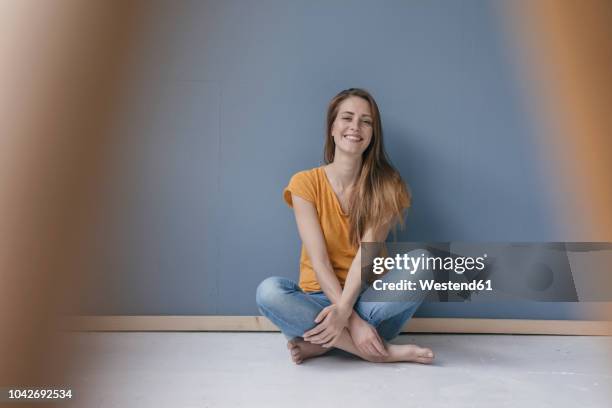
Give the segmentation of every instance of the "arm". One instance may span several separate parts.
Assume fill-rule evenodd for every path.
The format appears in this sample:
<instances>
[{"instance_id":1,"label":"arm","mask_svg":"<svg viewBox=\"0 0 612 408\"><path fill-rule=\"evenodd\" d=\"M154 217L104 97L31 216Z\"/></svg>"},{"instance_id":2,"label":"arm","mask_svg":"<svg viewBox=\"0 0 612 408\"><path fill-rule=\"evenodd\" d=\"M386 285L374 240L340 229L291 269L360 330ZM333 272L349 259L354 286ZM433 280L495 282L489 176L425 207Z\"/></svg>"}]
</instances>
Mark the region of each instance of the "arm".
<instances>
[{"instance_id":1,"label":"arm","mask_svg":"<svg viewBox=\"0 0 612 408\"><path fill-rule=\"evenodd\" d=\"M383 341L380 337L375 327L366 322L358 314L353 313L349 320L348 328L355 346L361 351L369 355L375 355L384 356L388 354ZM361 291L361 270L362 260L361 245L350 267L344 289L339 304L340 308L353 307ZM384 224L375 230L371 229L367 230L362 238L361 242L383 242L385 241L391 227L397 220L393 219L388 223ZM366 260L367 263L372 260Z\"/></svg>"},{"instance_id":2,"label":"arm","mask_svg":"<svg viewBox=\"0 0 612 408\"><path fill-rule=\"evenodd\" d=\"M361 269L362 265L361 260L361 244L350 266L342 295L338 304L341 309L351 308L352 309L361 291ZM384 242L389 232L391 227L396 222L395 218L375 229L369 228L364 234L360 242Z\"/></svg>"},{"instance_id":3,"label":"arm","mask_svg":"<svg viewBox=\"0 0 612 408\"><path fill-rule=\"evenodd\" d=\"M316 210L310 202L298 196L292 194L293 207L300 237L311 261L318 281L323 291L334 305L340 300L342 292L342 288L334 272L330 261Z\"/></svg>"},{"instance_id":4,"label":"arm","mask_svg":"<svg viewBox=\"0 0 612 408\"><path fill-rule=\"evenodd\" d=\"M299 233L312 264L318 281L324 293L333 304L324 308L314 321L318 325L304 334L304 340L317 344L328 344L338 336L349 323L349 318L355 318L361 320L351 307L340 310L336 307L342 296L342 288L331 264L316 210L310 202L292 193L292 201Z\"/></svg>"}]
</instances>

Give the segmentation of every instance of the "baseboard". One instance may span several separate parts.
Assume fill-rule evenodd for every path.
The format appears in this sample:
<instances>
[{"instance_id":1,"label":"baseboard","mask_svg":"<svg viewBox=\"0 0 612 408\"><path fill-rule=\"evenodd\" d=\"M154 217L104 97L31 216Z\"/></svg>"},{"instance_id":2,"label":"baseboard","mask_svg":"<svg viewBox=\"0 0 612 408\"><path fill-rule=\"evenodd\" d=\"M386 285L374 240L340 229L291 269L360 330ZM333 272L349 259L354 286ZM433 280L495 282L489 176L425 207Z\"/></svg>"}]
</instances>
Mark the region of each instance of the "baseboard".
<instances>
[{"instance_id":1,"label":"baseboard","mask_svg":"<svg viewBox=\"0 0 612 408\"><path fill-rule=\"evenodd\" d=\"M63 322L64 329L71 331L232 331L271 332L279 330L266 318L259 316L76 316L67 318ZM466 333L489 334L530 334L608 336L612 336L612 321L543 320L505 319L452 318L412 318L404 328L402 332L417 333Z\"/></svg>"}]
</instances>

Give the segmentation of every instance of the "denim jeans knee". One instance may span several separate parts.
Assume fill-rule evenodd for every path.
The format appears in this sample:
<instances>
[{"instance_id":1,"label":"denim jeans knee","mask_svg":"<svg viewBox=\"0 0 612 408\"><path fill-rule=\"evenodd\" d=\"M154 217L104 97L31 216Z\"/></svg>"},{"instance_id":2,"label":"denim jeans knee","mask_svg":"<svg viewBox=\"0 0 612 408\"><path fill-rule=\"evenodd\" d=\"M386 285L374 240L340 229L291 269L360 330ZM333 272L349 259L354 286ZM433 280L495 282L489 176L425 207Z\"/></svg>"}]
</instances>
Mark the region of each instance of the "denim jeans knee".
<instances>
[{"instance_id":1,"label":"denim jeans knee","mask_svg":"<svg viewBox=\"0 0 612 408\"><path fill-rule=\"evenodd\" d=\"M282 331L287 338L302 337L304 332L315 326L314 320L323 308L330 304L325 296L320 296L303 292L295 282L286 278L272 277L266 279L258 285L256 296L256 302L261 313L265 316Z\"/></svg>"},{"instance_id":2,"label":"denim jeans knee","mask_svg":"<svg viewBox=\"0 0 612 408\"><path fill-rule=\"evenodd\" d=\"M265 306L269 307L277 303L279 296L282 296L285 286L285 278L277 277L268 277L261 282L258 286L256 292L256 302L258 307Z\"/></svg>"}]
</instances>

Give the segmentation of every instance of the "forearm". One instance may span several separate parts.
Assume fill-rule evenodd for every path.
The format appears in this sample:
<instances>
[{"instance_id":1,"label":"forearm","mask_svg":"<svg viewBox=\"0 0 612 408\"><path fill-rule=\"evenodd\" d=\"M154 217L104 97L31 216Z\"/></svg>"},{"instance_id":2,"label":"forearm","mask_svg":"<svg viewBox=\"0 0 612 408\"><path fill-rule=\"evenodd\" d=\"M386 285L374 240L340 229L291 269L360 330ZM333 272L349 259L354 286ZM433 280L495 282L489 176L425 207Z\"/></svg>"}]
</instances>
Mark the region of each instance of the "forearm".
<instances>
[{"instance_id":1,"label":"forearm","mask_svg":"<svg viewBox=\"0 0 612 408\"><path fill-rule=\"evenodd\" d=\"M341 293L341 296L338 302L339 307L346 310L352 310L357 299L361 291L361 248L359 248L352 262L348 272L344 287Z\"/></svg>"},{"instance_id":2,"label":"forearm","mask_svg":"<svg viewBox=\"0 0 612 408\"><path fill-rule=\"evenodd\" d=\"M322 290L331 302L333 304L339 304L342 298L343 290L337 277L335 274L331 265L316 265L314 270ZM359 316L351 306L352 311L349 317L350 321L353 322L357 319L361 319Z\"/></svg>"},{"instance_id":3,"label":"forearm","mask_svg":"<svg viewBox=\"0 0 612 408\"><path fill-rule=\"evenodd\" d=\"M362 286L362 246L360 245L358 250L349 269L340 301L339 306L344 309L352 309L361 292ZM372 244L376 243L380 244L384 243L392 222L389 222L374 230L369 228L362 238L362 242L366 242ZM366 265L370 264L375 253L381 248L377 245L371 249L373 250L366 251L365 255L366 259L364 260ZM373 249L378 248L378 250Z\"/></svg>"},{"instance_id":4,"label":"forearm","mask_svg":"<svg viewBox=\"0 0 612 408\"><path fill-rule=\"evenodd\" d=\"M320 263L313 265L317 279L322 290L332 304L336 304L340 301L342 293L342 288L338 279L334 272L333 267L329 264Z\"/></svg>"}]
</instances>

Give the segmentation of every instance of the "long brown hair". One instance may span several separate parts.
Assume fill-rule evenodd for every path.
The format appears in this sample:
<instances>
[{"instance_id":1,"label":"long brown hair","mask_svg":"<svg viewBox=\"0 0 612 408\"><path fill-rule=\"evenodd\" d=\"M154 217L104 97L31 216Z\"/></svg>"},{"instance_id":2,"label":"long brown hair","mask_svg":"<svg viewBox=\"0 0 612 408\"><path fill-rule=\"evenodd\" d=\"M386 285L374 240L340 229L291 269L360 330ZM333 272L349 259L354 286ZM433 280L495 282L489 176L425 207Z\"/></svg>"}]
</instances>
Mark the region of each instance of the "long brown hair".
<instances>
[{"instance_id":1,"label":"long brown hair","mask_svg":"<svg viewBox=\"0 0 612 408\"><path fill-rule=\"evenodd\" d=\"M337 116L340 103L349 97L356 96L364 99L369 103L372 115L372 138L369 145L362 155L362 164L349 200L349 222L350 228L349 239L354 246L358 246L365 231L369 228L377 228L398 215L401 226L403 226L402 210L406 203L406 199L409 206L411 197L399 173L392 165L384 148L382 126L379 109L372 95L365 90L357 88L352 88L342 91L331 100L327 110L326 137L324 152L324 160L327 165L334 161L335 151L335 143L331 133L333 124Z\"/></svg>"}]
</instances>

